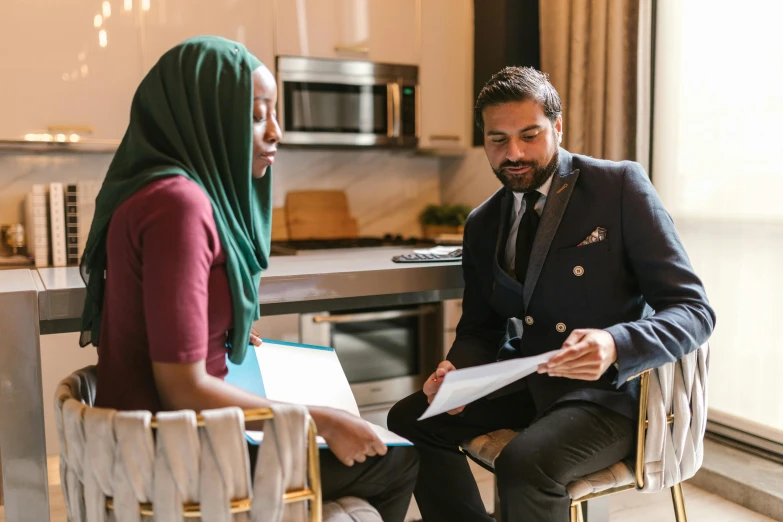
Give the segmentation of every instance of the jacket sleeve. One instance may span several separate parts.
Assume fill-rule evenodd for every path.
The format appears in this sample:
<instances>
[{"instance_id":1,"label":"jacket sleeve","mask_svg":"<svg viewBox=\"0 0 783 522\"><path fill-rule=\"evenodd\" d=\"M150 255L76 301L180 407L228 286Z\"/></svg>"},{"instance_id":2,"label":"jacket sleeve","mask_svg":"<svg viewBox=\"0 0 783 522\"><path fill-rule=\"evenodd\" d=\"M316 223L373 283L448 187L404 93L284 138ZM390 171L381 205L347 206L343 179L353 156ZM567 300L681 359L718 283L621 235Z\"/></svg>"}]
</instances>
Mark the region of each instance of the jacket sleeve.
<instances>
[{"instance_id":1,"label":"jacket sleeve","mask_svg":"<svg viewBox=\"0 0 783 522\"><path fill-rule=\"evenodd\" d=\"M494 310L482 293L475 263L475 253L471 251L471 240L479 230L473 230L471 224L473 215L467 221L465 226L463 246L463 275L465 287L464 291L462 316L457 327L456 339L446 359L459 368L470 367L495 362L500 344L506 333L506 320Z\"/></svg>"},{"instance_id":2,"label":"jacket sleeve","mask_svg":"<svg viewBox=\"0 0 783 522\"><path fill-rule=\"evenodd\" d=\"M622 238L626 257L636 277L644 299L655 312L652 316L636 321L618 324L606 329L614 338L617 349L619 373L617 380L618 387L637 374L676 360L697 349L710 338L717 317L708 302L702 282L695 274L675 228L672 218L664 208L656 192L643 169L638 163L629 163L624 174L621 205L622 219Z\"/></svg>"}]
</instances>

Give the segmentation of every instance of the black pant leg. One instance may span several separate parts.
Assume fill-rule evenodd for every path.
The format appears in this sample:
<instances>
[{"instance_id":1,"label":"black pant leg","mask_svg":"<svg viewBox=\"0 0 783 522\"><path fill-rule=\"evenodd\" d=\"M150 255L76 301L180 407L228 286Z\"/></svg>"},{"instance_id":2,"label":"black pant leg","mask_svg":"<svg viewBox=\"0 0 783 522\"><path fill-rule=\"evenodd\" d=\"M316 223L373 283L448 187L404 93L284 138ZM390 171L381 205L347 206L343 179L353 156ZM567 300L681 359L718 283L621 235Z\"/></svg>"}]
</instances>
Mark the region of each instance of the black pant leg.
<instances>
[{"instance_id":1,"label":"black pant leg","mask_svg":"<svg viewBox=\"0 0 783 522\"><path fill-rule=\"evenodd\" d=\"M350 467L344 466L331 451L324 449L320 451L320 462L324 502L346 496L353 496L365 499L378 510L384 522L403 522L409 507L418 471L418 455L414 447L389 447L386 455L368 458L364 463L357 463Z\"/></svg>"},{"instance_id":2,"label":"black pant leg","mask_svg":"<svg viewBox=\"0 0 783 522\"><path fill-rule=\"evenodd\" d=\"M522 432L502 451L495 463L500 499L500 509L503 520L511 522L565 522L569 521L570 499L565 486L574 479L605 468L629 456L634 448L636 429L636 421L595 404L586 402L565 402L554 407Z\"/></svg>"},{"instance_id":3,"label":"black pant leg","mask_svg":"<svg viewBox=\"0 0 783 522\"><path fill-rule=\"evenodd\" d=\"M319 450L319 459L323 501L325 502L347 496L354 496L366 500L378 510L385 522L403 522L410 504L418 470L418 455L414 447L389 447L386 456L369 458L363 463L357 463L350 467L346 466L339 461L329 449ZM251 476L254 475L259 446L255 444L248 444L251 466Z\"/></svg>"},{"instance_id":4,"label":"black pant leg","mask_svg":"<svg viewBox=\"0 0 783 522\"><path fill-rule=\"evenodd\" d=\"M421 421L416 420L428 406L427 398L422 392L418 392L397 403L388 414L388 425L391 430L412 441L419 453L420 461L418 479L414 495L425 522L489 522L494 520L486 512L475 481L465 456L459 450L459 445L479 435L503 428L519 429L529 424L535 414L534 405L527 390L491 400L483 399L469 405L462 414L453 416L444 414Z\"/></svg>"}]
</instances>

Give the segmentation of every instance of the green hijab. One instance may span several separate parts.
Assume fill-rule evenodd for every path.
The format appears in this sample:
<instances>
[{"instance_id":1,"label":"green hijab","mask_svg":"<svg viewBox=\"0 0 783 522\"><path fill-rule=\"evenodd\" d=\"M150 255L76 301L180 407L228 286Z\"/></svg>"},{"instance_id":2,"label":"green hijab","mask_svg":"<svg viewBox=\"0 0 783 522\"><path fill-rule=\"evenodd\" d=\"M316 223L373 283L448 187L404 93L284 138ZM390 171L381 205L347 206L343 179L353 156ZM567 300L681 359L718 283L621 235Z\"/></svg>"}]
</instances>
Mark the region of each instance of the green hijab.
<instances>
[{"instance_id":1,"label":"green hijab","mask_svg":"<svg viewBox=\"0 0 783 522\"><path fill-rule=\"evenodd\" d=\"M227 257L226 266L233 304L234 324L229 360L241 364L247 349L252 322L259 318L258 293L261 271L268 267L271 219L271 170L261 180L251 177L253 87L251 73L263 64L240 44L217 37L198 37L187 40L168 51L149 72L136 91L131 107L129 126L110 166L96 201L95 212L81 264L81 272L88 290L82 316L81 346L99 344L107 262L106 241L111 216L120 204L150 182L169 176L183 176L197 183L210 199L219 236Z\"/></svg>"}]
</instances>

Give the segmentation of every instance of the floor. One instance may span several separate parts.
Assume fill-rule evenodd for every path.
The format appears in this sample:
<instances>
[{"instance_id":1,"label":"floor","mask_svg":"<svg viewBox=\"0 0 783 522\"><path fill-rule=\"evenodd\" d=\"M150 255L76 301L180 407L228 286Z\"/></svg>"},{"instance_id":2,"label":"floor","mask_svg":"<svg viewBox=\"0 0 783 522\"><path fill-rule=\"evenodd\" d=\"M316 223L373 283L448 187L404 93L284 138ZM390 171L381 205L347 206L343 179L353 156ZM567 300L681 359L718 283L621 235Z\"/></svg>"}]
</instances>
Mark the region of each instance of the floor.
<instances>
[{"instance_id":1,"label":"floor","mask_svg":"<svg viewBox=\"0 0 783 522\"><path fill-rule=\"evenodd\" d=\"M773 520L748 510L719 497L686 484L684 488L688 517L691 522L774 522ZM641 494L632 491L612 496L610 502L611 522L649 522L674 521L670 495L666 492L652 495ZM56 458L50 458L49 467L51 514L51 522L67 522L63 498L59 485L59 477ZM494 507L494 484L492 475L472 464L487 509L491 512ZM405 520L416 520L420 517L414 502ZM4 509L0 505L0 522L5 522Z\"/></svg>"}]
</instances>

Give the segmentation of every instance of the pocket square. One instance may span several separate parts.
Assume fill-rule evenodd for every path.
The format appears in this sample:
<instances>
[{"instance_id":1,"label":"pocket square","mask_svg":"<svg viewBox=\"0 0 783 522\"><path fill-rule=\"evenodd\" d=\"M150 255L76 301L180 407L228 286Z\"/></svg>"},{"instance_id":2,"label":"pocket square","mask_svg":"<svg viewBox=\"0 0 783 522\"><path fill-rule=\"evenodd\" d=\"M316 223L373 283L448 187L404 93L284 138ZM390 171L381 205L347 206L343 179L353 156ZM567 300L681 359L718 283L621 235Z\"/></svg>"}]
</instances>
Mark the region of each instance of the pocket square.
<instances>
[{"instance_id":1,"label":"pocket square","mask_svg":"<svg viewBox=\"0 0 783 522\"><path fill-rule=\"evenodd\" d=\"M601 227L597 227L589 236L576 246L582 246L594 243L605 240L607 235L607 230Z\"/></svg>"}]
</instances>

